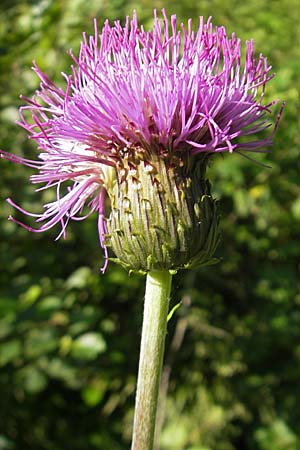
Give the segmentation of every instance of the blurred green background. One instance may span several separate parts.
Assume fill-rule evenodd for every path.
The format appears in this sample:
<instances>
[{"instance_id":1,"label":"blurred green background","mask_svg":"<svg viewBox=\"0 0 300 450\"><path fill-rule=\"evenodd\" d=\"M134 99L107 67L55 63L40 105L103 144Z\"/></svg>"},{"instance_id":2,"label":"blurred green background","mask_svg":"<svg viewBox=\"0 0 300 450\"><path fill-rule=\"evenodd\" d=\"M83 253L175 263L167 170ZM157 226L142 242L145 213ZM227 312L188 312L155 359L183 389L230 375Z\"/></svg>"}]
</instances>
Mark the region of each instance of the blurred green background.
<instances>
[{"instance_id":1,"label":"blurred green background","mask_svg":"<svg viewBox=\"0 0 300 450\"><path fill-rule=\"evenodd\" d=\"M0 65L1 123L0 148L35 158L35 144L28 141L26 132L15 125L20 104L19 93L30 97L38 86L38 79L31 70L32 59L56 82L64 86L60 71L69 72L70 60L66 50L78 51L82 31L93 32L93 18L97 16L100 26L106 18L122 20L136 8L141 22L148 26L152 24L152 8L165 8L183 21L192 16L196 28L198 15L213 16L213 24L226 26L228 33L234 32L244 40L254 38L257 51L267 56L277 75L267 88L267 99L279 98L287 103L276 137L272 154L257 159L271 165L273 169L263 169L236 155L216 156L209 171L215 197L219 198L223 236L218 252L223 259L215 266L176 275L173 283L172 306L185 297L187 304L178 310L169 324L166 358L172 368L160 450L300 450L300 239L300 151L299 142L300 0L201 0L166 1L84 0L2 0L0 19ZM143 277L129 276L123 269L111 264L104 276L100 275L102 253L98 245L96 217L70 225L66 241L53 242L58 229L42 234L31 234L5 219L13 210L4 200L10 195L26 209L39 212L49 193L35 193L28 181L30 170L1 160L0 196L1 200L0 243L0 450L129 450L142 315ZM182 330L185 338L173 352Z\"/></svg>"}]
</instances>

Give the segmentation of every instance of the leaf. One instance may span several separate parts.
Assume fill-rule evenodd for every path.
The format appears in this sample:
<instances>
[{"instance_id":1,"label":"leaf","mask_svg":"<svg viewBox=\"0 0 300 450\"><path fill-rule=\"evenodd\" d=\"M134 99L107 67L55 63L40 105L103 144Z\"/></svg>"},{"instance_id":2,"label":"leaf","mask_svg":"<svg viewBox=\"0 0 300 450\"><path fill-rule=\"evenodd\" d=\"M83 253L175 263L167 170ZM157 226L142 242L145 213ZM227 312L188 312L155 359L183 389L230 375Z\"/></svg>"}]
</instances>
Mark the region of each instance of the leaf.
<instances>
[{"instance_id":1,"label":"leaf","mask_svg":"<svg viewBox=\"0 0 300 450\"><path fill-rule=\"evenodd\" d=\"M101 334L94 332L90 332L83 334L75 340L73 342L71 350L71 355L76 359L94 360L99 354L103 353L106 349L106 344Z\"/></svg>"},{"instance_id":2,"label":"leaf","mask_svg":"<svg viewBox=\"0 0 300 450\"><path fill-rule=\"evenodd\" d=\"M182 303L182 301L179 302L179 303L174 306L168 314L167 318L167 322L169 322L173 316L174 314L177 310L178 309L181 307Z\"/></svg>"},{"instance_id":3,"label":"leaf","mask_svg":"<svg viewBox=\"0 0 300 450\"><path fill-rule=\"evenodd\" d=\"M21 355L21 342L16 339L9 341L1 344L0 351L0 366L3 366L7 364L15 359Z\"/></svg>"},{"instance_id":4,"label":"leaf","mask_svg":"<svg viewBox=\"0 0 300 450\"><path fill-rule=\"evenodd\" d=\"M89 385L82 389L81 394L82 397L86 405L93 407L100 403L102 400L105 394L107 386L107 385L108 384L101 380L96 380L90 385Z\"/></svg>"},{"instance_id":5,"label":"leaf","mask_svg":"<svg viewBox=\"0 0 300 450\"><path fill-rule=\"evenodd\" d=\"M51 328L47 328L45 329L34 329L29 332L26 338L25 343L25 355L29 358L36 358L40 356L44 355L53 351L57 348L59 344L55 329Z\"/></svg>"},{"instance_id":6,"label":"leaf","mask_svg":"<svg viewBox=\"0 0 300 450\"><path fill-rule=\"evenodd\" d=\"M80 289L84 288L87 284L87 281L91 274L91 269L87 267L80 267L80 268L73 272L70 276L66 281L66 288L69 289Z\"/></svg>"},{"instance_id":7,"label":"leaf","mask_svg":"<svg viewBox=\"0 0 300 450\"><path fill-rule=\"evenodd\" d=\"M19 382L23 387L26 392L34 394L39 392L43 390L47 384L47 377L37 368L33 366L28 366L23 369L19 371L17 377L19 380Z\"/></svg>"}]
</instances>

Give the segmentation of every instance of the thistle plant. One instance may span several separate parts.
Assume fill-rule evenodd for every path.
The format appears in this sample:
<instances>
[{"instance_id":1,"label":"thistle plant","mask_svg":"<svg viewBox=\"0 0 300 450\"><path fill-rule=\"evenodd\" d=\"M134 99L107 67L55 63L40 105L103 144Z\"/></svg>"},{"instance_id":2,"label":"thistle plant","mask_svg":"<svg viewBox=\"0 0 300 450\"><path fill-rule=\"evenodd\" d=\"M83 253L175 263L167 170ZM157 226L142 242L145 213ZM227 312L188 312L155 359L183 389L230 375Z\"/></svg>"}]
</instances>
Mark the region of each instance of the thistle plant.
<instances>
[{"instance_id":1,"label":"thistle plant","mask_svg":"<svg viewBox=\"0 0 300 450\"><path fill-rule=\"evenodd\" d=\"M32 232L43 232L60 223L58 238L65 235L69 220L82 220L97 211L100 244L104 252L103 273L110 258L129 271L146 274L146 291L132 445L132 450L152 450L158 391L162 364L172 275L180 269L192 269L215 262L214 254L220 237L217 206L206 173L207 166L215 153L238 153L248 158L251 152L268 152L280 115L269 135L264 132L271 124L268 117L277 100L264 104L265 85L274 76L265 56L254 57L254 41L246 42L245 61L241 62L241 41L233 34L227 38L225 27L213 27L210 19L206 22L200 17L197 31L193 31L191 20L178 26L175 15L168 18L163 9L161 18L154 12L154 27L150 32L139 26L136 14L122 26L118 20L111 26L107 20L99 34L96 20L94 35L88 38L84 33L78 58L70 52L73 62L70 75L64 74L66 89L57 86L34 64L34 70L41 81L40 88L32 99L24 98L26 105L20 108L20 124L37 143L40 152L37 160L31 160L1 151L2 158L37 169L30 182L56 191L56 200L44 205L44 211L35 218L40 227L34 228L9 217ZM8 198L10 204L27 215L32 215ZM116 257L109 258L108 248Z\"/></svg>"}]
</instances>

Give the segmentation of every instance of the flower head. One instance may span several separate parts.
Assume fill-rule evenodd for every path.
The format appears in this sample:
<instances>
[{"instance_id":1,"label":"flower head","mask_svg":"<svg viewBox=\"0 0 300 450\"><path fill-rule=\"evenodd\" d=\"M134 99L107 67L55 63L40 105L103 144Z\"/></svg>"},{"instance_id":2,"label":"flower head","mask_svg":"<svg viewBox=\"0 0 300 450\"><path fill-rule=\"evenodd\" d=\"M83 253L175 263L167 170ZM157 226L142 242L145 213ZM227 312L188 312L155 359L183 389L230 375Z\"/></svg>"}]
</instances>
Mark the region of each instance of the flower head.
<instances>
[{"instance_id":1,"label":"flower head","mask_svg":"<svg viewBox=\"0 0 300 450\"><path fill-rule=\"evenodd\" d=\"M150 260L141 270L164 266L168 268L188 267L209 261L218 240L212 229L217 223L214 202L211 198L205 176L206 162L212 154L221 152L260 151L271 145L275 127L269 136L257 140L254 136L269 127L268 116L273 103L263 104L266 83L273 77L266 58L261 55L255 59L253 41L246 42L245 62L241 62L241 44L234 34L227 38L225 27L213 27L210 18L206 24L201 16L197 32L192 31L192 20L178 28L174 14L169 20L164 12L161 20L154 11L153 31L146 31L139 25L135 13L132 19L127 18L124 28L117 20L112 27L107 20L99 35L95 20L95 35L88 38L84 34L78 59L73 55L72 75L64 75L67 85L65 91L52 83L35 64L34 69L41 81L40 88L32 99L25 98L27 105L20 109L20 124L38 144L40 158L34 161L1 152L4 158L30 166L39 171L31 177L32 183L42 184L44 188L56 188L57 199L43 206L45 211L35 219L43 225L36 231L44 231L61 222L63 236L69 219L80 220L94 211L98 211L100 242L107 260L106 244L112 245L120 260L122 249L122 239L130 234L131 238L145 233L147 228L156 228L155 237L161 227L167 224L158 218L164 216L168 223L165 233L173 235L172 241L166 244L167 248L163 264L157 250L153 257L151 248L159 247L166 237L144 238L148 243L147 249L141 249L141 240L135 245L130 242L126 251L134 255L140 248L140 257ZM188 249L185 242L198 231L206 242L210 233L215 236L203 253L199 258L199 250ZM170 247L186 253L179 263L165 263L174 257ZM105 202L106 192L111 202L112 212L107 225L105 218ZM168 219L168 210L178 210L186 216L173 219L172 213ZM161 204L155 217L148 214L155 202ZM133 203L146 201L144 208L139 204L132 222ZM138 270L131 255L124 265ZM138 222L141 227L141 215L143 224L139 232L133 229ZM29 214L10 200L11 204L25 213ZM193 245L200 240L197 236ZM131 187L136 194L130 194Z\"/></svg>"}]
</instances>

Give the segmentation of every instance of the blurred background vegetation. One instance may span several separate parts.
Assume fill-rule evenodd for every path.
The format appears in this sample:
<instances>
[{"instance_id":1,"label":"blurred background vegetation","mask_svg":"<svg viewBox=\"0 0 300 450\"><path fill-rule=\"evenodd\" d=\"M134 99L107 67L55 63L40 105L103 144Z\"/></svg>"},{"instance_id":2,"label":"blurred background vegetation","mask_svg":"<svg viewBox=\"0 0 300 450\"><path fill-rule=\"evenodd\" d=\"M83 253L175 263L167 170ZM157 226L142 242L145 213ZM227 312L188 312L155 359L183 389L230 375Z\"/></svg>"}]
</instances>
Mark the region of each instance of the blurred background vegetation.
<instances>
[{"instance_id":1,"label":"blurred background vegetation","mask_svg":"<svg viewBox=\"0 0 300 450\"><path fill-rule=\"evenodd\" d=\"M300 0L201 0L163 1L89 0L1 0L0 38L1 149L35 158L35 144L27 140L26 132L13 123L18 117L19 93L30 97L38 86L38 79L30 69L34 59L51 79L64 86L60 71L69 72L70 59L66 50L78 51L82 31L93 33L93 18L97 16L100 26L106 18L123 20L135 8L142 23L151 27L153 6L159 10L163 7L183 21L192 16L197 27L197 15L212 16L214 24L226 26L228 33L234 32L244 40L254 38L257 50L268 57L277 75L267 88L267 99L279 98L287 103L272 153L258 159L271 165L273 169L263 169L236 155L214 158L210 173L215 196L220 199L223 237L218 253L223 258L218 265L194 272L180 273L175 277L172 294L172 306L183 298L189 300L176 312L169 325L166 359L172 368L160 450L300 450L300 239L300 149L299 142ZM48 193L35 193L28 181L31 170L2 160L0 186L1 207L0 234L0 450L124 450L129 449L142 315L143 278L128 275L123 269L111 264L104 276L100 275L102 253L98 246L96 217L70 225L67 241L53 242L58 230L40 234L31 234L5 219L13 210L4 200L10 195L26 209L39 211L47 199Z\"/></svg>"}]
</instances>

